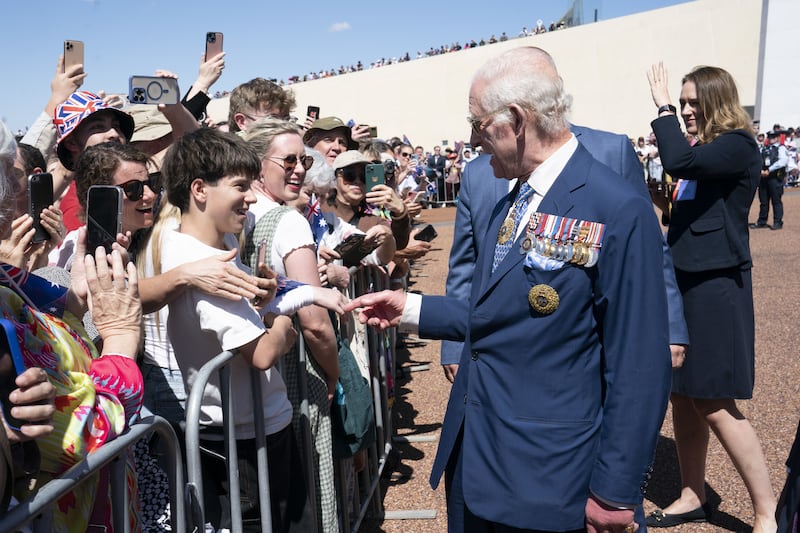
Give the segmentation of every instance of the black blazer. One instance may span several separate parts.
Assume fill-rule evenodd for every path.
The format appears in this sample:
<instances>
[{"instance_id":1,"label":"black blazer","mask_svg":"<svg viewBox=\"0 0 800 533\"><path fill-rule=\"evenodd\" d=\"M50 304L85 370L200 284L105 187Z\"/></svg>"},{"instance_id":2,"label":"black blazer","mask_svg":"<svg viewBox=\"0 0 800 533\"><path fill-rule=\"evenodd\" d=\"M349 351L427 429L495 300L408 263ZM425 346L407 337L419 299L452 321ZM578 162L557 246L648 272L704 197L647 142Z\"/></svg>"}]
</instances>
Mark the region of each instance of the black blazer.
<instances>
[{"instance_id":1,"label":"black blazer","mask_svg":"<svg viewBox=\"0 0 800 533\"><path fill-rule=\"evenodd\" d=\"M676 116L663 116L650 123L658 141L659 150L664 170L676 179L681 178L696 180L696 194L694 199L674 202L667 239L671 249L675 268L691 272L737 267L745 269L752 266L749 244L748 213L760 179L761 159L755 139L750 131L739 129L724 133L706 145L690 146L683 135Z\"/></svg>"}]
</instances>

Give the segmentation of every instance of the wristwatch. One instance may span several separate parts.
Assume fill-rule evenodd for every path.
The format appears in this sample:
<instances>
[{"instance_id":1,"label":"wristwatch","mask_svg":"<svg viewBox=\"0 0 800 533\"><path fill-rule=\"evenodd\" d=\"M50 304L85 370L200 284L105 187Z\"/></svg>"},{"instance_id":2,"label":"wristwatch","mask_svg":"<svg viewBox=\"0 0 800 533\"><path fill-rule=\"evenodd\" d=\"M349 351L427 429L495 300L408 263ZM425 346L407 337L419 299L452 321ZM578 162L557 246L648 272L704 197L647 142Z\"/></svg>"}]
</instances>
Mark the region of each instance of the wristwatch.
<instances>
[{"instance_id":1,"label":"wristwatch","mask_svg":"<svg viewBox=\"0 0 800 533\"><path fill-rule=\"evenodd\" d=\"M674 114L677 114L677 110L675 106L670 104L666 104L658 108L657 115L661 116L661 113L666 112L670 112Z\"/></svg>"}]
</instances>

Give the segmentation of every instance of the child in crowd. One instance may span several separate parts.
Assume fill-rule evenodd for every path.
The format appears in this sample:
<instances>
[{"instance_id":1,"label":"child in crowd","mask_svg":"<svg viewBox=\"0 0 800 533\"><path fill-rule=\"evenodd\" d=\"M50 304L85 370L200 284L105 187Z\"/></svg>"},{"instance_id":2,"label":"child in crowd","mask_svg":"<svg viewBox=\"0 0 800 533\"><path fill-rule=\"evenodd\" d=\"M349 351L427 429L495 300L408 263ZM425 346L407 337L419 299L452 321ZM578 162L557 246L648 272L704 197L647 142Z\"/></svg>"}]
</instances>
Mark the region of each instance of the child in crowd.
<instances>
[{"instance_id":1,"label":"child in crowd","mask_svg":"<svg viewBox=\"0 0 800 533\"><path fill-rule=\"evenodd\" d=\"M239 355L231 364L233 409L239 464L242 510L245 524L258 529L259 519L254 422L249 380L251 368L260 369L265 429L267 440L273 531L306 531L313 517L309 509L307 489L304 485L300 458L291 426L292 410L281 375L271 367L294 345L296 334L289 317L268 315L263 322L259 312L245 299L233 301L190 289L169 303L168 334L189 395L200 366L224 350L236 350ZM169 149L162 166L168 200L180 210L180 227L166 231L162 237L161 268L165 271L189 261L226 253L238 245L233 235L242 232L250 203L257 201L250 184L261 172L261 162L254 150L234 135L202 128L181 138ZM201 413L204 455L203 466L206 517L216 528L228 527L225 452L222 440L222 413L218 378L213 378L205 389ZM342 312L342 297L335 290L317 288L309 297L296 306L317 303ZM235 262L239 268L250 272L237 258ZM327 303L319 300L330 297Z\"/></svg>"}]
</instances>

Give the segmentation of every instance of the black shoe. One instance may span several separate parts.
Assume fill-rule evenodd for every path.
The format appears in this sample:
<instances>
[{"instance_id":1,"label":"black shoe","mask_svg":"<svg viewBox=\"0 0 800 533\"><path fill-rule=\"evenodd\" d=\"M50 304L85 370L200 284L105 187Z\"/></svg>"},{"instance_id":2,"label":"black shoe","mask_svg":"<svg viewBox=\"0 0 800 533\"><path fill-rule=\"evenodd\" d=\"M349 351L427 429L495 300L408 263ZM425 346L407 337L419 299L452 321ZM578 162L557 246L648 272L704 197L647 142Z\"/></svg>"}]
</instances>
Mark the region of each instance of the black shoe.
<instances>
[{"instance_id":1,"label":"black shoe","mask_svg":"<svg viewBox=\"0 0 800 533\"><path fill-rule=\"evenodd\" d=\"M766 223L750 223L749 226L750 229L761 229L769 227Z\"/></svg>"},{"instance_id":2,"label":"black shoe","mask_svg":"<svg viewBox=\"0 0 800 533\"><path fill-rule=\"evenodd\" d=\"M775 223L769 228L772 230L779 230L783 228L783 223Z\"/></svg>"},{"instance_id":3,"label":"black shoe","mask_svg":"<svg viewBox=\"0 0 800 533\"><path fill-rule=\"evenodd\" d=\"M646 525L649 527L659 528L664 527L673 527L685 523L706 522L711 513L711 509L708 503L707 503L695 509L684 513L676 514L666 514L661 510L654 511L646 517Z\"/></svg>"}]
</instances>

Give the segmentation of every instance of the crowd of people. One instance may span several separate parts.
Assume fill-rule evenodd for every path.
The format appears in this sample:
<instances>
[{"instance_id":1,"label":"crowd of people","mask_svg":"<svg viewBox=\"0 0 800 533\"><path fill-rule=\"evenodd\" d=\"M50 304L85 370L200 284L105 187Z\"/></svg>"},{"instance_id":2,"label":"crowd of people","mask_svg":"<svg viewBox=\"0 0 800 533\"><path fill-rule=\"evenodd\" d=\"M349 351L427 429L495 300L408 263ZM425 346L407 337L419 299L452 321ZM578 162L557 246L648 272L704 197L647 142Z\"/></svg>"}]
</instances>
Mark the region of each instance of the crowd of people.
<instances>
[{"instance_id":1,"label":"crowd of people","mask_svg":"<svg viewBox=\"0 0 800 533\"><path fill-rule=\"evenodd\" d=\"M335 116L290 120L296 103L291 90L259 77L233 88L226 123L204 124L210 91L224 68L224 54L202 60L197 78L179 104L147 107L83 89L84 66L58 63L44 110L18 142L0 125L0 309L16 330L25 366L3 418L0 504L32 496L12 483L16 478L46 482L122 432L145 412L163 416L181 436L187 399L201 366L223 350L237 351L231 370L235 383L248 383L253 368L259 372L262 398L253 398L248 387L234 387L232 397L241 494L228 494L220 387L213 379L202 394L201 415L205 516L216 531L231 527L228 503L238 497L247 530L258 530L260 522L253 400L262 402L274 531L339 531L330 405L340 390L340 345L353 341L359 327L398 328L443 341L442 363L453 387L431 476L434 488L445 478L449 528L457 532L511 527L539 531L632 531L707 520L713 511L706 499L704 462L710 430L721 440L752 496L756 533L776 531L775 499L757 435L735 401L752 397L754 381L754 324L747 212L758 188L770 199L775 161L797 144L795 133L773 128L760 148L729 73L717 67L696 67L681 80L680 109L672 104L665 67L655 64L648 74L656 115L650 140L638 139L634 150L626 137L568 123L571 99L549 53L524 45L491 59L478 70L469 91L471 139L452 148L414 146L404 138L375 139L365 126L348 125ZM424 206L457 198L457 213L446 298L403 292L411 263L431 250L414 223ZM134 529L159 531L169 518L168 493L147 439L132 449L126 478L134 509L128 517ZM680 496L670 505L644 518L642 501L667 403L671 401L681 476ZM107 475L100 475L61 500L55 511L57 531L84 531L95 524L110 530ZM93 230L89 192L108 186L119 196L119 224L106 243L87 251L87 235ZM341 293L358 268L380 269L393 289L348 300ZM35 221L28 210L27 176L49 173L55 200ZM307 401L312 457L301 456L301 406ZM310 358L286 357L301 333ZM642 172L652 182L669 175L675 187L647 188ZM650 202L659 206L670 229L663 236ZM360 242L355 259L342 247L354 237ZM350 468L364 469L364 452L354 452ZM311 462L313 482L300 475L304 459ZM296 379L300 372L308 376L307 398ZM26 466L15 463L9 449L18 448ZM774 203L774 230L783 224ZM48 237L35 240L38 226Z\"/></svg>"}]
</instances>

